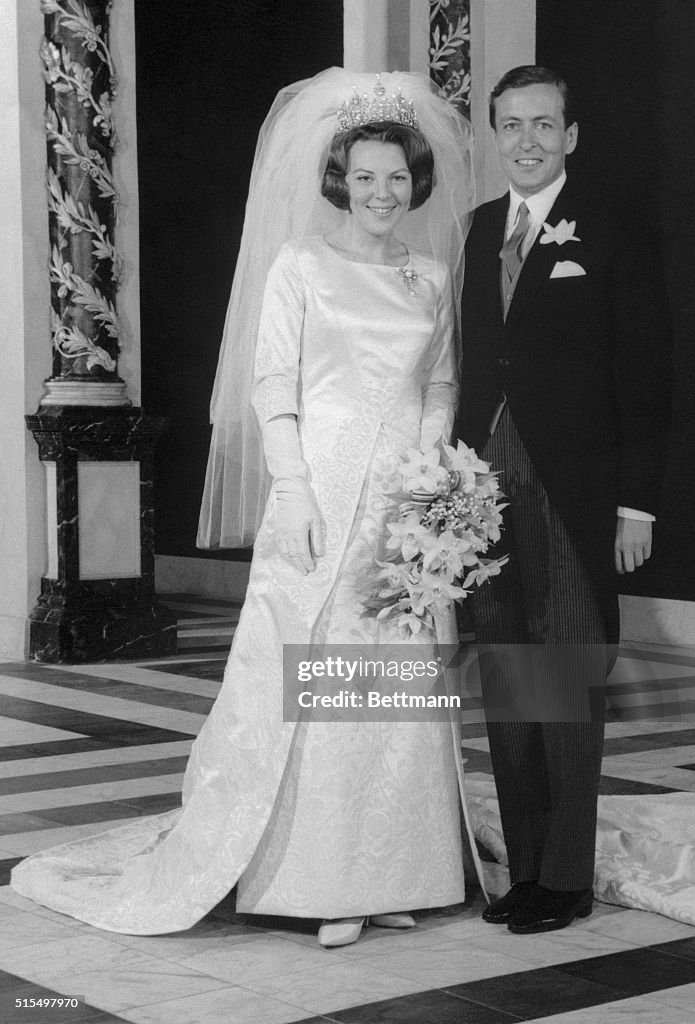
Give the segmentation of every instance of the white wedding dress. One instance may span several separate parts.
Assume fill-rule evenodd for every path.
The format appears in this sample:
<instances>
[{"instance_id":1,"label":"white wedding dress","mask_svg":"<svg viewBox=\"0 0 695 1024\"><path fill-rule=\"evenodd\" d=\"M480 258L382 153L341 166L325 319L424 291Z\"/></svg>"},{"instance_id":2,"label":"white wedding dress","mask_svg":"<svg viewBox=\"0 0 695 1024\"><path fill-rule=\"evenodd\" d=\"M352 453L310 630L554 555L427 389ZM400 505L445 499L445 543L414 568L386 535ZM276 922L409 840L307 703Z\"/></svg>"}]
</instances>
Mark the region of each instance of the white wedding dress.
<instances>
[{"instance_id":1,"label":"white wedding dress","mask_svg":"<svg viewBox=\"0 0 695 1024\"><path fill-rule=\"evenodd\" d=\"M218 699L193 747L184 780L182 809L133 822L112 831L37 853L15 867L11 885L22 895L106 930L139 934L165 933L189 928L238 884L237 908L243 912L326 918L400 911L454 904L463 900L460 743L455 722L283 722L283 645L376 643L399 640L362 615L365 577L383 551L387 500L395 454L420 445L422 426L441 435L450 429L456 395L451 300L442 270L427 256L412 253L410 281L394 267L350 262L341 257L319 236L285 246L269 274L261 321L254 402L260 420L295 412L303 454L325 529L326 551L313 574L303 575L277 552L272 498L257 539L247 594ZM454 643L453 616L438 624L439 640Z\"/></svg>"}]
</instances>

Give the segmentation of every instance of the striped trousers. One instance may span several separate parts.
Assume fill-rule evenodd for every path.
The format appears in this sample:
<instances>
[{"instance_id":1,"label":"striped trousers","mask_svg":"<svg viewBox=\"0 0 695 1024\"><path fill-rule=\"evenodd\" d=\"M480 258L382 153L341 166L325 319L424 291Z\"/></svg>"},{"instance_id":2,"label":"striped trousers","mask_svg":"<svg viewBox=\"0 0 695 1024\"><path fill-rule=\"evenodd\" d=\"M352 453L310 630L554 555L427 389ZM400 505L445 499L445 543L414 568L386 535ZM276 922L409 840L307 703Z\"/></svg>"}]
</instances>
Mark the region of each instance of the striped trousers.
<instances>
[{"instance_id":1,"label":"striped trousers","mask_svg":"<svg viewBox=\"0 0 695 1024\"><path fill-rule=\"evenodd\" d=\"M567 531L551 504L506 407L495 431L480 455L502 474L499 482L510 503L505 513L505 530L494 554L505 552L511 557L499 576L476 591L472 607L480 657L482 690L494 773L512 883L532 879L554 890L578 890L592 887L595 848L596 810L602 751L605 708L606 648L604 623L593 590Z\"/></svg>"}]
</instances>

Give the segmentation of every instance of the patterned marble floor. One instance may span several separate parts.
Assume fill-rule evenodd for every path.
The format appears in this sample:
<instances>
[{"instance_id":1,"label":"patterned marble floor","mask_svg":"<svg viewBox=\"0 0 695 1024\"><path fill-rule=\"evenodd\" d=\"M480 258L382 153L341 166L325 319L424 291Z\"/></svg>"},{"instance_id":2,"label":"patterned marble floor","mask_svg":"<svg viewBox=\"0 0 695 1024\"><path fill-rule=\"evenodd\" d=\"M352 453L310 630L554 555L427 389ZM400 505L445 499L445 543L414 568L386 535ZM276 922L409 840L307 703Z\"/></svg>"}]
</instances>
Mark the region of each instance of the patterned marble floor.
<instances>
[{"instance_id":1,"label":"patterned marble floor","mask_svg":"<svg viewBox=\"0 0 695 1024\"><path fill-rule=\"evenodd\" d=\"M169 602L180 615L180 653L168 660L58 668L25 663L0 666L0 1024L131 1021L139 1024L265 1024L340 1022L344 1024L501 1024L541 1020L549 1024L688 1024L695 1021L695 929L656 915L598 904L591 918L549 935L520 937L481 921L481 892L472 886L465 906L454 913L419 914L416 929L404 933L370 927L356 945L329 951L317 947L314 922L237 917L230 897L191 931L171 936L135 937L101 932L15 896L7 885L10 868L31 851L176 806L188 750L217 692L240 607L173 594ZM602 783L604 794L695 790L695 649L624 646L610 685L610 706ZM473 702L464 713L464 751L468 771L491 771L482 715ZM77 1007L27 1005L67 995L79 997ZM504 870L488 864L497 891L504 887Z\"/></svg>"}]
</instances>

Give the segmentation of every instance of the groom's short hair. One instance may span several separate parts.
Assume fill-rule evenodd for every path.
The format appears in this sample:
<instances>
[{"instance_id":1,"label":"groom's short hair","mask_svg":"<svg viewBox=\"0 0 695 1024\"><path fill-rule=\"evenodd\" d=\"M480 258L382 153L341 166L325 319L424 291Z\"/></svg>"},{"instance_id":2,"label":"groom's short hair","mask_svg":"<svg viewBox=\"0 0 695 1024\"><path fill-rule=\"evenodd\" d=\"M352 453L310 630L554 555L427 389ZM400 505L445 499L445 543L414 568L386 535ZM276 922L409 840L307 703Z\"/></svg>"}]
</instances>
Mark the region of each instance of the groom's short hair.
<instances>
[{"instance_id":1,"label":"groom's short hair","mask_svg":"<svg viewBox=\"0 0 695 1024\"><path fill-rule=\"evenodd\" d=\"M550 84L557 87L563 97L563 105L564 127L568 127L576 121L573 104L568 84L555 72L540 65L523 65L510 70L501 78L490 94L489 107L489 117L492 128L496 129L496 111L495 107L496 99L509 89L515 89L537 84Z\"/></svg>"}]
</instances>

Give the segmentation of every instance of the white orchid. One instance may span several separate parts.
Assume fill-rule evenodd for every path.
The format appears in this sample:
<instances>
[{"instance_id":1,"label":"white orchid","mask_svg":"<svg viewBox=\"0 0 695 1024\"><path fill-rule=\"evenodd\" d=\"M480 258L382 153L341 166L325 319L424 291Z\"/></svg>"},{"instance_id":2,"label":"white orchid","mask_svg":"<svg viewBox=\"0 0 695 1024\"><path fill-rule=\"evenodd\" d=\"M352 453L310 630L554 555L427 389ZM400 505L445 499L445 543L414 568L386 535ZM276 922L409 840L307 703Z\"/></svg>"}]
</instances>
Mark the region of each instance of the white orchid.
<instances>
[{"instance_id":1,"label":"white orchid","mask_svg":"<svg viewBox=\"0 0 695 1024\"><path fill-rule=\"evenodd\" d=\"M499 575L502 567L508 563L508 555L496 561L490 561L481 563L479 567L469 573L463 581L463 586L465 589L474 585L480 586L485 582L489 581L491 577Z\"/></svg>"},{"instance_id":2,"label":"white orchid","mask_svg":"<svg viewBox=\"0 0 695 1024\"><path fill-rule=\"evenodd\" d=\"M443 446L453 471L459 473L459 488L464 494L472 493L476 488L477 481L476 476L482 474L488 474L490 469L489 464L478 458L476 452L459 440L456 448L447 445Z\"/></svg>"},{"instance_id":3,"label":"white orchid","mask_svg":"<svg viewBox=\"0 0 695 1024\"><path fill-rule=\"evenodd\" d=\"M576 221L569 222L565 219L561 219L555 227L547 223L542 224L545 232L540 238L540 244L549 244L554 242L560 246L569 241L582 241L574 233L576 226Z\"/></svg>"},{"instance_id":4,"label":"white orchid","mask_svg":"<svg viewBox=\"0 0 695 1024\"><path fill-rule=\"evenodd\" d=\"M428 529L421 525L419 513L413 511L409 513L402 522L391 523L387 524L391 535L385 547L390 550L400 550L404 559L407 563L421 553L423 545L431 535Z\"/></svg>"},{"instance_id":5,"label":"white orchid","mask_svg":"<svg viewBox=\"0 0 695 1024\"><path fill-rule=\"evenodd\" d=\"M452 469L459 472L469 469L476 473L488 474L490 470L490 465L479 458L474 449L468 447L459 439L456 449L449 445L444 445L444 449L449 460Z\"/></svg>"},{"instance_id":6,"label":"white orchid","mask_svg":"<svg viewBox=\"0 0 695 1024\"><path fill-rule=\"evenodd\" d=\"M461 587L441 576L423 570L420 581L411 589L410 596L413 613L421 615L426 610L435 609L439 611L445 611L453 601L461 598L462 594Z\"/></svg>"},{"instance_id":7,"label":"white orchid","mask_svg":"<svg viewBox=\"0 0 695 1024\"><path fill-rule=\"evenodd\" d=\"M431 536L425 545L423 552L423 568L427 571L437 571L444 570L453 576L459 576L463 573L464 555L472 549L469 539L457 537L451 530L446 530L437 536Z\"/></svg>"},{"instance_id":8,"label":"white orchid","mask_svg":"<svg viewBox=\"0 0 695 1024\"><path fill-rule=\"evenodd\" d=\"M404 489L412 494L423 494L433 496L440 492L440 487L447 481L449 473L447 469L440 465L440 453L438 449L432 449L425 453L415 449L408 449L407 459L400 468Z\"/></svg>"}]
</instances>

